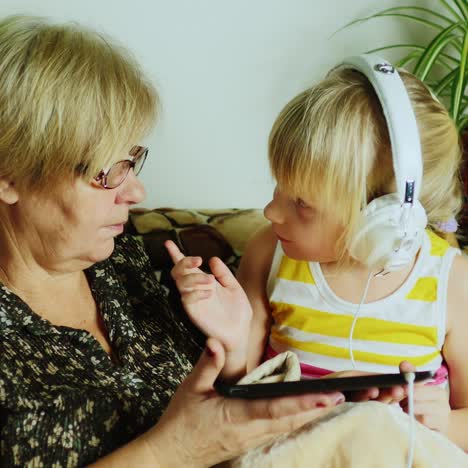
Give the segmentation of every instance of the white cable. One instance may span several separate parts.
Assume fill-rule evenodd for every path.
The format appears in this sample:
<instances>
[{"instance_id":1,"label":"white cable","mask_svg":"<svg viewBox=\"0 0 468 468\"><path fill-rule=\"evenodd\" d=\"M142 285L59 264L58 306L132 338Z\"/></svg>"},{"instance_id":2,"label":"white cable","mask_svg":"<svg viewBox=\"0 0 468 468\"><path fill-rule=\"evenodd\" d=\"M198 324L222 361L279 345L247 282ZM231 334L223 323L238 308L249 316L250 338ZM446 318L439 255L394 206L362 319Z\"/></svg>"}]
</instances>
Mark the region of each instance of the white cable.
<instances>
[{"instance_id":1,"label":"white cable","mask_svg":"<svg viewBox=\"0 0 468 468\"><path fill-rule=\"evenodd\" d=\"M352 365L353 369L356 369L356 366L354 358L352 341L353 339L354 330L357 320L359 312L366 298L371 279L372 273L370 270L367 280L365 288L359 305L355 311L352 324L350 331L349 338L349 348L350 358Z\"/></svg>"},{"instance_id":2,"label":"white cable","mask_svg":"<svg viewBox=\"0 0 468 468\"><path fill-rule=\"evenodd\" d=\"M407 463L407 468L412 468L414 455L415 435L414 412L414 384L415 376L414 372L403 373L408 385L408 411L410 420L409 437L409 445ZM359 312L366 298L372 277L372 273L370 270L367 280L365 288L359 305L355 311L349 337L349 350L351 362L354 370L356 366L354 358L352 342L353 338L354 330L358 317Z\"/></svg>"},{"instance_id":3,"label":"white cable","mask_svg":"<svg viewBox=\"0 0 468 468\"><path fill-rule=\"evenodd\" d=\"M409 439L409 445L407 463L407 468L412 468L414 455L415 435L414 410L414 384L415 376L414 372L409 372L404 374L405 379L408 383L408 411L410 420Z\"/></svg>"}]
</instances>

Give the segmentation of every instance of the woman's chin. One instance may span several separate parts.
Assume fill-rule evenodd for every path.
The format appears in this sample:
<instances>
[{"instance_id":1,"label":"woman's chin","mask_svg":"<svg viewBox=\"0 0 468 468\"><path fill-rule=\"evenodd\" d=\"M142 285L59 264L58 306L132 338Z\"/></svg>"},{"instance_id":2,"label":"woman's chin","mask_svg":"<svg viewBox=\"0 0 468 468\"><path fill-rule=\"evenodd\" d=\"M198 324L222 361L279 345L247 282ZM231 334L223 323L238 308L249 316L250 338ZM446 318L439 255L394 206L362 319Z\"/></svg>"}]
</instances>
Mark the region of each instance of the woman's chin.
<instances>
[{"instance_id":1,"label":"woman's chin","mask_svg":"<svg viewBox=\"0 0 468 468\"><path fill-rule=\"evenodd\" d=\"M109 258L112 254L114 250L115 246L114 237L105 240L101 240L98 247L97 247L90 252L88 256L88 260L92 263L96 263L101 262Z\"/></svg>"}]
</instances>

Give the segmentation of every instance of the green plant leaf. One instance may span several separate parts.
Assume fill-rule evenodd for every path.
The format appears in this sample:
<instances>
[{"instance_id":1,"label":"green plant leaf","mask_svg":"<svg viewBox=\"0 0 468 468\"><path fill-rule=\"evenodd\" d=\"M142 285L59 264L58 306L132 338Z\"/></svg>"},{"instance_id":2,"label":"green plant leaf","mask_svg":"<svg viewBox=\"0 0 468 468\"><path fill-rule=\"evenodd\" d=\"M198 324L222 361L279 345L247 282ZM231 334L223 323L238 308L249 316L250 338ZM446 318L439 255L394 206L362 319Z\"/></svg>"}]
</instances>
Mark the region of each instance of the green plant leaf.
<instances>
[{"instance_id":1,"label":"green plant leaf","mask_svg":"<svg viewBox=\"0 0 468 468\"><path fill-rule=\"evenodd\" d=\"M415 51L407 55L395 63L396 68L403 68L407 66L410 63L414 61L419 59L421 52L417 51Z\"/></svg>"},{"instance_id":2,"label":"green plant leaf","mask_svg":"<svg viewBox=\"0 0 468 468\"><path fill-rule=\"evenodd\" d=\"M443 96L444 94L443 93L446 88L450 85L457 75L458 73L458 66L457 68L453 70L442 78L439 82L436 87L432 87L434 92L437 96Z\"/></svg>"},{"instance_id":3,"label":"green plant leaf","mask_svg":"<svg viewBox=\"0 0 468 468\"><path fill-rule=\"evenodd\" d=\"M443 26L439 24L423 19L413 15L400 14L394 13L387 13L389 14L384 13L385 9L383 11L366 17L351 21L340 28L334 33L332 35L336 34L341 31L356 24L363 23L375 18L388 16L393 17L405 17L403 18L414 20L415 22L419 22L431 27L435 28L439 30L443 30Z\"/></svg>"},{"instance_id":4,"label":"green plant leaf","mask_svg":"<svg viewBox=\"0 0 468 468\"><path fill-rule=\"evenodd\" d=\"M464 115L463 117L459 119L456 123L457 124L457 128L460 133L468 128L468 115Z\"/></svg>"},{"instance_id":5,"label":"green plant leaf","mask_svg":"<svg viewBox=\"0 0 468 468\"><path fill-rule=\"evenodd\" d=\"M428 85L439 98L443 99L459 129L463 128L468 130L468 98L465 94L468 83L468 0L437 0L441 7L438 11L434 11L427 7L405 5L384 9L372 15L350 22L340 30L356 24L365 22L375 18L389 17L406 19L414 23L422 24L437 31L427 46L416 44L394 44L369 50L368 53L376 53L382 51L404 49L404 55L394 64L398 67L406 66L413 69L413 73ZM440 80L438 73L433 73L436 66L444 67L446 71Z\"/></svg>"},{"instance_id":6,"label":"green plant leaf","mask_svg":"<svg viewBox=\"0 0 468 468\"><path fill-rule=\"evenodd\" d=\"M384 46L372 49L366 52L367 53L372 53L395 48L413 48L419 50L423 50L424 48L425 47L415 44L391 44L393 45Z\"/></svg>"},{"instance_id":7,"label":"green plant leaf","mask_svg":"<svg viewBox=\"0 0 468 468\"><path fill-rule=\"evenodd\" d=\"M457 20L463 21L463 17L459 15L457 11L445 0L439 0L442 5L450 11Z\"/></svg>"},{"instance_id":8,"label":"green plant leaf","mask_svg":"<svg viewBox=\"0 0 468 468\"><path fill-rule=\"evenodd\" d=\"M447 22L452 25L453 19L447 17L434 11L427 8L415 6L399 6L401 7L396 7L385 9L377 14L398 13L409 11L423 12L430 15Z\"/></svg>"},{"instance_id":9,"label":"green plant leaf","mask_svg":"<svg viewBox=\"0 0 468 468\"><path fill-rule=\"evenodd\" d=\"M398 61L395 64L395 66L400 67L404 67L409 63L419 58L424 51L425 47L417 45L411 44L397 44L377 48L366 51L366 53L374 53L386 50L397 48L406 48L415 49L414 51L404 56ZM453 65L459 65L459 60L451 55L441 52L436 59L436 63L444 67L448 70L452 70ZM453 64L448 63L449 61Z\"/></svg>"},{"instance_id":10,"label":"green plant leaf","mask_svg":"<svg viewBox=\"0 0 468 468\"><path fill-rule=\"evenodd\" d=\"M372 53L390 49L399 48L405 48L414 49L421 52L425 50L427 48L425 47L420 45L414 44L392 44L394 45L385 46L369 50L367 53ZM445 53L441 53L440 56L441 56L455 64L459 64L459 59L456 58L450 55Z\"/></svg>"},{"instance_id":11,"label":"green plant leaf","mask_svg":"<svg viewBox=\"0 0 468 468\"><path fill-rule=\"evenodd\" d=\"M460 64L458 74L458 78L453 84L453 90L451 102L451 110L453 118L456 120L458 116L460 109L460 105L464 94L464 90L466 85L466 70L468 51L468 31L465 31L462 54L461 53Z\"/></svg>"},{"instance_id":12,"label":"green plant leaf","mask_svg":"<svg viewBox=\"0 0 468 468\"><path fill-rule=\"evenodd\" d=\"M467 109L467 106L464 106L463 109L464 112L460 114L456 122L460 122L462 120L466 117L468 117L468 114L466 113Z\"/></svg>"},{"instance_id":13,"label":"green plant leaf","mask_svg":"<svg viewBox=\"0 0 468 468\"><path fill-rule=\"evenodd\" d=\"M425 52L422 55L415 67L414 74L423 80L425 79L437 57L445 47L453 41L456 36L453 35L453 31L464 26L462 23L458 22L446 28L434 38L426 48Z\"/></svg>"},{"instance_id":14,"label":"green plant leaf","mask_svg":"<svg viewBox=\"0 0 468 468\"><path fill-rule=\"evenodd\" d=\"M456 4L460 11L465 21L468 21L468 7L466 4L466 0L454 0L455 5Z\"/></svg>"},{"instance_id":15,"label":"green plant leaf","mask_svg":"<svg viewBox=\"0 0 468 468\"><path fill-rule=\"evenodd\" d=\"M425 19L421 18L417 16L407 14L395 13L387 13L389 14L382 13L378 13L372 16L375 17L388 17L386 16L395 17L399 17L412 20L413 21L423 24L427 26L433 27L437 29L443 29L443 26Z\"/></svg>"},{"instance_id":16,"label":"green plant leaf","mask_svg":"<svg viewBox=\"0 0 468 468\"><path fill-rule=\"evenodd\" d=\"M453 28L452 31L460 27L464 29L467 27L464 21L460 21L445 28L440 25L418 17L412 15L392 13L386 14L382 14L379 13L367 18L368 19L375 17L383 17L387 16L394 17L400 17L413 20L413 21L437 28L442 33L448 29ZM459 40L457 36L453 43L454 47L461 53L461 45L456 42ZM458 25L455 27L453 26Z\"/></svg>"}]
</instances>

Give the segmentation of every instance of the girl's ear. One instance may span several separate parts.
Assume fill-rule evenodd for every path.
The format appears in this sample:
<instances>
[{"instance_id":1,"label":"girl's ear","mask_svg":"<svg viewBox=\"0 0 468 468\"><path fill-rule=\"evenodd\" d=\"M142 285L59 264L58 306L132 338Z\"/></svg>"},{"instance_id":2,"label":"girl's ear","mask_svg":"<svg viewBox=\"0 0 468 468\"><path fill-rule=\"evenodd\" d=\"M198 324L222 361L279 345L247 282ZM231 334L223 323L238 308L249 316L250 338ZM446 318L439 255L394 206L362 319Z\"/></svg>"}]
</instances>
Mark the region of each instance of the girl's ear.
<instances>
[{"instance_id":1,"label":"girl's ear","mask_svg":"<svg viewBox=\"0 0 468 468\"><path fill-rule=\"evenodd\" d=\"M12 205L17 202L19 198L19 194L12 181L5 178L0 178L0 201L7 204Z\"/></svg>"}]
</instances>

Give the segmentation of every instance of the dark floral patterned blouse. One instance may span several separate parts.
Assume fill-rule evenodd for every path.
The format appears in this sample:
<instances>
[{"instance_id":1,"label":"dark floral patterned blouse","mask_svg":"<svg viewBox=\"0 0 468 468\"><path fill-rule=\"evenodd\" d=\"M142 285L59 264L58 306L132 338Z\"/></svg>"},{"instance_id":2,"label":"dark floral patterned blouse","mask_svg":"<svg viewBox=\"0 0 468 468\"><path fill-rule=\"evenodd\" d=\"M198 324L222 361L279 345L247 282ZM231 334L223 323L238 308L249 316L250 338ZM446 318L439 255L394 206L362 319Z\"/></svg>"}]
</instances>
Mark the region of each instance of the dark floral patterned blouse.
<instances>
[{"instance_id":1,"label":"dark floral patterned blouse","mask_svg":"<svg viewBox=\"0 0 468 468\"><path fill-rule=\"evenodd\" d=\"M164 290L155 279L148 257L137 239L127 236L117 238L114 253L108 260L98 263L86 271L89 283L107 330L115 358L111 359L95 338L85 331L66 327L56 327L33 312L23 301L4 286L0 285L0 466L70 467L87 465L119 447L154 425L164 410L177 387L191 369L201 349L181 321L177 320L165 296Z\"/></svg>"}]
</instances>

